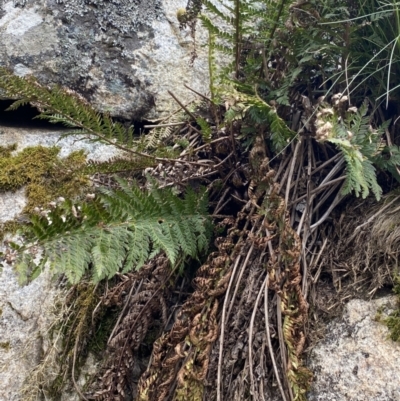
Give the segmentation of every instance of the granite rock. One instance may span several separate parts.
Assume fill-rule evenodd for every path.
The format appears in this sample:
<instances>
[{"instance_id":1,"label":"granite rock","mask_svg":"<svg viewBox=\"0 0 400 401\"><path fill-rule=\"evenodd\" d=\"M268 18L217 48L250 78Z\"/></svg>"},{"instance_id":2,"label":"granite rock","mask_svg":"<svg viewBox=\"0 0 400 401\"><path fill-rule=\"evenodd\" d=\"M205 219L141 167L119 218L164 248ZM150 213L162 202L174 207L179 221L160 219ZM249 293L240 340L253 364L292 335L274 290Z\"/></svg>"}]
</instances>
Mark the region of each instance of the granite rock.
<instances>
[{"instance_id":1,"label":"granite rock","mask_svg":"<svg viewBox=\"0 0 400 401\"><path fill-rule=\"evenodd\" d=\"M312 390L308 395L307 401L400 401L400 372L398 364L400 357L400 344L389 339L387 327L376 319L378 310L385 316L396 307L396 298L392 296L387 296L383 298L370 301L358 300L352 300L347 305L342 319L329 324L326 337L312 351L309 358L309 367L314 373L314 379Z\"/></svg>"},{"instance_id":2,"label":"granite rock","mask_svg":"<svg viewBox=\"0 0 400 401\"><path fill-rule=\"evenodd\" d=\"M208 92L208 75L207 52L201 45L206 41L206 32L199 27L197 31L197 58L191 66L193 41L188 30L180 30L176 15L178 9L186 6L186 0L114 0L110 1L74 0L65 1L55 0L0 1L0 64L10 68L18 75L32 74L45 84L56 83L77 91L84 96L99 110L127 120L157 117L167 114L176 107L167 90L173 91L184 103L196 96L183 85L185 84L203 93Z\"/></svg>"}]
</instances>

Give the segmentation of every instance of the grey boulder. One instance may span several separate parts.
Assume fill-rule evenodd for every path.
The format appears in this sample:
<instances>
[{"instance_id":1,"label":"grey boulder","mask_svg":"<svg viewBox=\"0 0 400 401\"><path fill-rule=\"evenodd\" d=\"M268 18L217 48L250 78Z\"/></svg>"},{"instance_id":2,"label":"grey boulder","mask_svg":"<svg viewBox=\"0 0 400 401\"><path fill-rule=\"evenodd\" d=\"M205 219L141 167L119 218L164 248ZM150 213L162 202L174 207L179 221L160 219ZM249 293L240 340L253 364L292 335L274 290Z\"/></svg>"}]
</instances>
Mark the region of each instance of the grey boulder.
<instances>
[{"instance_id":1,"label":"grey boulder","mask_svg":"<svg viewBox=\"0 0 400 401\"><path fill-rule=\"evenodd\" d=\"M82 94L99 110L127 120L165 116L177 107L168 93L169 89L185 103L196 97L184 84L205 94L208 90L208 75L207 52L201 45L206 39L206 32L198 26L197 39L197 57L192 66L193 41L188 30L180 30L176 14L178 9L186 7L186 0L115 0L105 1L83 0L13 0L0 2L0 65L9 67L18 75L32 74L45 84L55 83L65 86Z\"/></svg>"}]
</instances>

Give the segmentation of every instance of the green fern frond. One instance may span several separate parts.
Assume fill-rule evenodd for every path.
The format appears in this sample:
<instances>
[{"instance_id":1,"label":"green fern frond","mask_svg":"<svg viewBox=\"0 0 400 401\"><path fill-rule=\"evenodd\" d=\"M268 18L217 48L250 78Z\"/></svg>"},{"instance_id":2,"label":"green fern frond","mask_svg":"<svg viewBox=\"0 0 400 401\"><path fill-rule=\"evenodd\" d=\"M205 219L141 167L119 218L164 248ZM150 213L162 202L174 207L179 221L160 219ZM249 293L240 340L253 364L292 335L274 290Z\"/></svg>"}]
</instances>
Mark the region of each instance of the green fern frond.
<instances>
[{"instance_id":1,"label":"green fern frond","mask_svg":"<svg viewBox=\"0 0 400 401\"><path fill-rule=\"evenodd\" d=\"M230 42L234 40L234 34L230 32L224 30L215 25L208 16L202 14L199 17L203 25L208 31L216 36L216 37L228 40Z\"/></svg>"},{"instance_id":2,"label":"green fern frond","mask_svg":"<svg viewBox=\"0 0 400 401\"><path fill-rule=\"evenodd\" d=\"M140 141L134 140L132 127L127 128L122 124L113 120L110 115L97 112L84 98L69 90L56 86L50 88L39 84L33 76L20 77L13 74L5 68L0 67L0 89L7 98L17 99L8 109L12 110L29 103L38 108L40 114L36 118L48 120L53 123L61 123L72 129L62 136L77 134L83 135L91 141L100 141L116 147L136 159L142 160L147 158L146 166L152 166L158 161L172 158L176 155L167 148L157 149L158 154L149 154L150 147L146 146L140 150ZM140 166L143 167L143 163L139 162ZM161 141L161 136L157 142Z\"/></svg>"},{"instance_id":3,"label":"green fern frond","mask_svg":"<svg viewBox=\"0 0 400 401\"><path fill-rule=\"evenodd\" d=\"M400 166L400 147L395 145L391 146L384 146L381 152L378 156L373 159L374 163L382 170L387 170L391 172ZM398 174L399 173L395 174L397 180Z\"/></svg>"},{"instance_id":4,"label":"green fern frond","mask_svg":"<svg viewBox=\"0 0 400 401\"><path fill-rule=\"evenodd\" d=\"M202 138L204 142L208 142L211 140L212 136L212 131L210 126L207 121L203 118L202 117L198 117L196 120L197 123L200 127L201 128Z\"/></svg>"},{"instance_id":5,"label":"green fern frond","mask_svg":"<svg viewBox=\"0 0 400 401\"><path fill-rule=\"evenodd\" d=\"M112 174L130 171L140 171L148 167L155 166L147 157L123 157L117 156L105 161L88 160L87 164L83 167L82 172L85 174L91 175L96 173L107 174Z\"/></svg>"},{"instance_id":6,"label":"green fern frond","mask_svg":"<svg viewBox=\"0 0 400 401\"><path fill-rule=\"evenodd\" d=\"M33 76L25 77L20 77L13 74L4 68L0 68L0 87L4 92L6 97L17 99L9 108L9 110L14 110L24 104L30 103L38 108L40 112L39 118L48 120L52 122L62 123L69 127L81 128L85 133L94 135L98 138L105 139L110 142L116 141L126 144L132 141L133 133L132 128L127 129L121 124L112 120L110 116L106 115L101 115L90 106L87 101L75 93L63 89L59 87L48 88L39 84Z\"/></svg>"},{"instance_id":7,"label":"green fern frond","mask_svg":"<svg viewBox=\"0 0 400 401\"><path fill-rule=\"evenodd\" d=\"M202 0L202 2L205 8L208 12L209 14L214 15L220 18L228 24L232 26L234 25L234 17L226 12L227 10L222 11L214 4L211 1L207 0Z\"/></svg>"},{"instance_id":8,"label":"green fern frond","mask_svg":"<svg viewBox=\"0 0 400 401\"><path fill-rule=\"evenodd\" d=\"M329 142L336 144L339 149L341 150L346 162L346 175L347 177L343 189L343 194L347 194L354 192L357 197L361 195L363 199L366 198L371 190L378 200L381 198L382 190L377 181L375 168L372 163L372 161L365 157L358 148L354 146L348 141L330 137Z\"/></svg>"},{"instance_id":9,"label":"green fern frond","mask_svg":"<svg viewBox=\"0 0 400 401\"><path fill-rule=\"evenodd\" d=\"M296 134L291 130L289 128L285 122L278 114L275 108L267 103L256 94L252 95L237 91L231 87L224 92L225 97L229 99L235 99L235 104L225 113L225 120L229 122L238 119L243 119L248 118L252 124L264 125L270 133L269 137L271 141L273 149L277 152L281 151L287 144L290 140L294 138Z\"/></svg>"},{"instance_id":10,"label":"green fern frond","mask_svg":"<svg viewBox=\"0 0 400 401\"><path fill-rule=\"evenodd\" d=\"M329 117L322 117L320 122L317 121L318 126L322 127L324 123L329 122L332 128L326 140L336 145L343 155L346 165L346 179L343 189L343 194L348 194L354 192L356 196L367 197L371 191L375 196L378 201L381 198L382 190L377 181L377 175L375 166L385 168L389 168L390 163L384 154L386 147L382 136L389 122L385 122L382 126L377 129L373 129L370 122L371 117L367 115L368 109L368 105L365 101L356 113L347 112L344 119L339 119L336 111ZM395 156L392 162L397 163L400 159L397 155L395 150Z\"/></svg>"},{"instance_id":11,"label":"green fern frond","mask_svg":"<svg viewBox=\"0 0 400 401\"><path fill-rule=\"evenodd\" d=\"M126 182L119 180L120 190L103 189L94 201L74 204L70 201L65 202L49 213L47 217L34 216L28 231L31 242L25 249L21 250L17 268L23 275L32 270L33 259L30 255L30 251L39 246L44 250L39 262L48 260L55 271L65 273L70 283L77 283L90 269L94 283L113 276L119 272L127 272L133 269L140 269L154 252L164 251L173 266L180 259L187 257L194 258L207 247L210 233L210 222L207 212L207 197L204 191L199 194L189 190L182 199L169 189L152 188L148 191L143 191L136 186L129 186Z\"/></svg>"}]
</instances>

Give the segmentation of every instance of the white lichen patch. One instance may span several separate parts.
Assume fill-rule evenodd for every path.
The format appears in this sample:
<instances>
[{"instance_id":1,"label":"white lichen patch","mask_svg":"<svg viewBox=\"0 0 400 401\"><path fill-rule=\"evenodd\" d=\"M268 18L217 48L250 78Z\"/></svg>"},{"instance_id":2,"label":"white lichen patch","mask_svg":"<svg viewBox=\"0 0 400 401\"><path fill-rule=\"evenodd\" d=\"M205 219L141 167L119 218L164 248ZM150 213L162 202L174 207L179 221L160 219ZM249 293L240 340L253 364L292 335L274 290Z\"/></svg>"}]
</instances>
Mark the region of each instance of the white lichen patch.
<instances>
[{"instance_id":1,"label":"white lichen patch","mask_svg":"<svg viewBox=\"0 0 400 401\"><path fill-rule=\"evenodd\" d=\"M0 47L3 61L8 57L30 57L39 55L51 50L55 51L58 46L57 29L56 31L57 24L55 20L50 16L45 17L38 6L18 8L14 6L13 1L5 3L2 7L2 11L5 13L0 20L0 36L1 40Z\"/></svg>"},{"instance_id":2,"label":"white lichen patch","mask_svg":"<svg viewBox=\"0 0 400 401\"><path fill-rule=\"evenodd\" d=\"M348 303L343 318L339 321L333 322L328 326L326 338L313 349L309 358L309 366L314 373L314 380L311 391L307 399L311 401L377 401L400 400L400 372L398 368L398 362L400 358L400 344L389 339L388 328L376 319L378 311L383 307L391 309L396 307L396 297L386 297L371 301L353 300Z\"/></svg>"},{"instance_id":3,"label":"white lichen patch","mask_svg":"<svg viewBox=\"0 0 400 401\"><path fill-rule=\"evenodd\" d=\"M23 210L25 208L27 201L26 202L25 191L23 187L15 192L8 191L4 193L0 193L0 223L15 219Z\"/></svg>"},{"instance_id":4,"label":"white lichen patch","mask_svg":"<svg viewBox=\"0 0 400 401\"><path fill-rule=\"evenodd\" d=\"M43 22L43 18L40 14L36 13L34 9L29 9L25 10L22 10L15 18L10 20L6 27L6 33L11 35L18 36L22 36L32 28L42 23Z\"/></svg>"},{"instance_id":5,"label":"white lichen patch","mask_svg":"<svg viewBox=\"0 0 400 401\"><path fill-rule=\"evenodd\" d=\"M21 12L21 10L17 8L15 8L12 1L10 1L3 4L2 8L5 14L4 15L0 20L0 29L6 29L9 23L16 19Z\"/></svg>"}]
</instances>

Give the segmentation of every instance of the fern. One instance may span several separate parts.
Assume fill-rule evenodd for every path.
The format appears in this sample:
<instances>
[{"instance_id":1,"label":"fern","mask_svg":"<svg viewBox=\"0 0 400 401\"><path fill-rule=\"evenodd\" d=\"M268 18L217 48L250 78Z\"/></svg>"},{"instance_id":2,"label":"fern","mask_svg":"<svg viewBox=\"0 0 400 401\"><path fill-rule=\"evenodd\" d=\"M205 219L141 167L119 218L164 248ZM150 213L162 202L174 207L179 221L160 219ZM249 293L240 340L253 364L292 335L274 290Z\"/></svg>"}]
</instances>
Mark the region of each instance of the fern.
<instances>
[{"instance_id":1,"label":"fern","mask_svg":"<svg viewBox=\"0 0 400 401\"><path fill-rule=\"evenodd\" d=\"M207 121L203 118L202 117L198 117L196 120L197 124L200 126L202 135L202 138L205 143L210 142L212 137L212 131L210 126Z\"/></svg>"},{"instance_id":2,"label":"fern","mask_svg":"<svg viewBox=\"0 0 400 401\"><path fill-rule=\"evenodd\" d=\"M356 144L355 147L350 141L334 138L328 140L337 146L341 151L346 163L346 175L347 177L343 187L343 194L348 194L354 191L354 192L357 197L361 195L363 199L368 196L371 189L375 196L379 200L383 191L377 182L375 169L371 161L364 156Z\"/></svg>"},{"instance_id":3,"label":"fern","mask_svg":"<svg viewBox=\"0 0 400 401\"><path fill-rule=\"evenodd\" d=\"M54 123L62 123L67 126L73 128L80 128L80 133L93 134L97 138L113 144L116 142L130 145L132 141L133 133L132 129L127 129L121 124L113 121L110 116L106 115L102 116L97 112L81 97L75 93L58 87L49 88L39 84L34 77L30 76L26 77L20 77L13 74L4 68L0 68L0 86L6 97L17 99L9 108L9 110L14 110L20 106L30 103L38 108L40 112L39 118L48 120Z\"/></svg>"},{"instance_id":4,"label":"fern","mask_svg":"<svg viewBox=\"0 0 400 401\"><path fill-rule=\"evenodd\" d=\"M210 223L207 213L207 198L205 192L197 194L189 190L183 199L179 197L170 189L153 188L145 192L136 186L131 186L118 179L121 189L117 190L102 189L94 201L77 204L67 201L57 207L46 216L33 216L27 235L30 241L26 247L20 249L17 268L22 278L35 274L48 261L55 271L64 273L71 283L78 283L86 272L90 271L94 282L113 277L118 272L125 273L133 269L139 269L153 255L161 251L165 252L173 266L186 257L195 258L208 247L210 228ZM36 264L34 250L41 246L43 252Z\"/></svg>"},{"instance_id":5,"label":"fern","mask_svg":"<svg viewBox=\"0 0 400 401\"><path fill-rule=\"evenodd\" d=\"M255 125L268 128L269 134L270 132L269 138L271 141L273 150L277 152L281 151L287 145L289 141L295 137L295 132L289 129L286 123L278 114L275 108L267 103L256 94L246 94L229 88L225 96L233 101L225 115L225 120L228 122L239 119L247 121L253 128L255 131ZM246 126L242 129L245 130Z\"/></svg>"},{"instance_id":6,"label":"fern","mask_svg":"<svg viewBox=\"0 0 400 401\"><path fill-rule=\"evenodd\" d=\"M39 84L33 76L19 77L0 66L0 87L5 97L17 100L9 107L10 111L28 103L38 108L40 112L38 118L47 120L53 123L61 123L72 129L66 135L83 135L91 141L100 141L116 147L132 158L132 164L136 161L139 168L153 166L157 162L173 161L174 154L164 149L159 152L149 152L151 147L143 146L143 139L135 140L133 134L133 127L127 128L122 124L113 120L110 115L97 112L84 98L72 91L56 86L50 88ZM160 137L157 143L164 138Z\"/></svg>"},{"instance_id":7,"label":"fern","mask_svg":"<svg viewBox=\"0 0 400 401\"><path fill-rule=\"evenodd\" d=\"M278 4L266 0L261 2L250 0L231 0L227 2L204 0L188 1L187 12L187 18L192 20L198 18L209 32L209 40L208 44L209 52L208 59L209 63L210 85L211 98L216 102L223 101L228 107L225 117L225 121L230 122L234 120L245 120L245 124L261 126L269 130L273 150L280 152L295 135L287 126L274 107L269 105L254 89L258 84L259 78L255 78L255 72L260 70L263 62L260 52L244 52L243 47L245 42L252 43L252 46L264 48L265 44L271 45L277 26L288 13L287 1L283 0ZM225 67L217 66L215 59L225 60ZM241 73L246 77L246 83L241 82ZM248 132L247 127L243 126L242 133ZM289 104L288 98L285 102ZM297 77L293 77L293 82Z\"/></svg>"},{"instance_id":8,"label":"fern","mask_svg":"<svg viewBox=\"0 0 400 401\"><path fill-rule=\"evenodd\" d=\"M396 148L391 148L394 152L393 158L388 158L384 155L388 150L382 136L390 121L385 122L377 129L373 129L370 123L371 117L367 115L368 110L368 106L365 101L356 113L347 112L344 119L340 118L336 110L330 109L329 117L322 115L316 123L318 128L317 135L318 139L326 140L336 145L343 155L346 165L346 179L343 189L344 194L354 192L357 197L361 195L363 199L369 195L370 191L374 194L377 200L381 199L382 190L377 181L377 175L375 165L383 169L394 169L400 160L400 156ZM329 132L325 132L326 127L329 127ZM326 105L321 110L327 110Z\"/></svg>"},{"instance_id":9,"label":"fern","mask_svg":"<svg viewBox=\"0 0 400 401\"><path fill-rule=\"evenodd\" d=\"M394 145L392 146L385 146L380 154L372 159L375 165L382 170L385 170L392 174L399 183L400 181L399 167L400 165L400 147Z\"/></svg>"}]
</instances>

